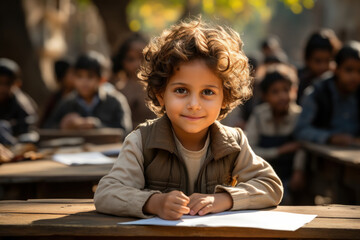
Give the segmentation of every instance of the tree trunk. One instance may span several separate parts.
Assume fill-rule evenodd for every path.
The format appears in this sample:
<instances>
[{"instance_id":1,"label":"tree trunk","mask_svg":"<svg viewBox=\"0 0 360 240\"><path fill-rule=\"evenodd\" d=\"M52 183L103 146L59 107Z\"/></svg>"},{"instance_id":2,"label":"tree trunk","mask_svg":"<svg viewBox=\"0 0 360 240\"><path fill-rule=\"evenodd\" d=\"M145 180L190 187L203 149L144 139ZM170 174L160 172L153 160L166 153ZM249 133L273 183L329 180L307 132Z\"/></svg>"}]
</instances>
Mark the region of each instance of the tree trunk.
<instances>
[{"instance_id":1,"label":"tree trunk","mask_svg":"<svg viewBox=\"0 0 360 240\"><path fill-rule=\"evenodd\" d=\"M0 40L0 57L3 57L11 59L18 63L22 71L23 90L29 94L38 104L44 102L49 93L43 81L39 66L39 60L36 54L26 27L25 16L21 0L13 0L9 1L0 1L0 31L1 35Z\"/></svg>"},{"instance_id":2,"label":"tree trunk","mask_svg":"<svg viewBox=\"0 0 360 240\"><path fill-rule=\"evenodd\" d=\"M123 0L119 1L109 0L93 0L93 2L97 7L102 18L104 22L106 33L110 48L111 54L114 54L117 50L119 46L126 37L130 34L130 30L127 23L126 8L130 0Z\"/></svg>"}]
</instances>

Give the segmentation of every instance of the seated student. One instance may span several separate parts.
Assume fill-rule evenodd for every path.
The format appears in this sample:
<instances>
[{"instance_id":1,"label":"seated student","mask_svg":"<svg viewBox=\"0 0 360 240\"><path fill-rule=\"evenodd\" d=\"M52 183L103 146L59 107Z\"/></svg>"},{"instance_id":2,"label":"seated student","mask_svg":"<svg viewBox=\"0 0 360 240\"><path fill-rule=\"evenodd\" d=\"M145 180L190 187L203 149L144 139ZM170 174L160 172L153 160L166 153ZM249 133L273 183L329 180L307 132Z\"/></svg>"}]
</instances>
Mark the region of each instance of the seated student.
<instances>
[{"instance_id":1,"label":"seated student","mask_svg":"<svg viewBox=\"0 0 360 240\"><path fill-rule=\"evenodd\" d=\"M261 50L263 57L263 63L265 64L282 63L286 63L288 62L288 58L286 54L282 48L280 43L280 39L275 35L272 35L263 40L261 44Z\"/></svg>"},{"instance_id":2,"label":"seated student","mask_svg":"<svg viewBox=\"0 0 360 240\"><path fill-rule=\"evenodd\" d=\"M221 125L218 121L251 94L248 61L242 49L242 42L238 34L230 29L226 30L219 26L213 27L199 20L180 23L163 32L161 36L154 39L144 50L145 60L138 76L143 80L149 95L148 103L152 110L162 117L142 124L125 139L121 152L110 173L101 179L94 197L95 204L97 211L109 214L144 218L155 215L165 219L179 219L183 214L200 215L231 210L263 208L276 205L281 201L283 189L281 181L268 163L253 153L242 130Z\"/></svg>"},{"instance_id":3,"label":"seated student","mask_svg":"<svg viewBox=\"0 0 360 240\"><path fill-rule=\"evenodd\" d=\"M254 79L253 84L253 90L251 98L244 102L244 104L240 105L235 108L222 120L221 119L221 123L227 126L235 127L239 127L242 129L244 129L252 111L255 106L260 102L258 94L258 85L256 79L256 74L258 66L258 62L256 58L250 56L250 58L248 55L248 60L250 71L250 76Z\"/></svg>"},{"instance_id":4,"label":"seated student","mask_svg":"<svg viewBox=\"0 0 360 240\"><path fill-rule=\"evenodd\" d=\"M267 160L271 164L275 171L283 182L285 189L285 193L284 200L286 204L290 204L291 200L287 190L291 180L294 187L295 183L298 186L303 183L297 183L302 180L303 155L300 151L300 145L294 138L293 132L299 115L302 109L295 103L296 95L296 89L297 77L294 69L284 64L277 64L268 67L266 72L260 83L260 87L263 97L264 103L256 106L250 118L246 127L246 132L248 137L249 143L253 148L255 153Z\"/></svg>"},{"instance_id":5,"label":"seated student","mask_svg":"<svg viewBox=\"0 0 360 240\"><path fill-rule=\"evenodd\" d=\"M323 29L319 31L312 34L309 38L306 44L304 56L305 58L305 67L298 70L299 86L298 90L297 103L300 104L304 91L307 87L312 85L313 83L327 75L331 74L334 69L334 64L333 60L334 56L340 47L341 43L335 34L331 29Z\"/></svg>"},{"instance_id":6,"label":"seated student","mask_svg":"<svg viewBox=\"0 0 360 240\"><path fill-rule=\"evenodd\" d=\"M54 93L52 95L46 105L44 109L44 112L42 118L40 119L39 126L42 127L47 120L51 115L52 112L56 107L62 99L63 99L74 90L74 82L73 71L72 67L68 61L63 59L55 61L54 66L54 70L56 79L59 85L59 89Z\"/></svg>"},{"instance_id":7,"label":"seated student","mask_svg":"<svg viewBox=\"0 0 360 240\"><path fill-rule=\"evenodd\" d=\"M87 129L105 127L116 128L120 128L126 131L124 121L125 116L120 101L115 97L108 93L99 89L101 77L101 67L99 62L94 54L90 53L80 56L77 60L74 67L74 72L75 76L74 81L76 91L72 93L62 101L54 111L51 117L45 125L48 128L75 129Z\"/></svg>"},{"instance_id":8,"label":"seated student","mask_svg":"<svg viewBox=\"0 0 360 240\"><path fill-rule=\"evenodd\" d=\"M359 143L360 129L360 50L360 43L354 41L343 47L338 53L335 58L337 66L333 77L317 82L305 97L302 102L303 111L300 116L296 129L296 134L298 139L317 143L340 145L349 145Z\"/></svg>"},{"instance_id":9,"label":"seated student","mask_svg":"<svg viewBox=\"0 0 360 240\"><path fill-rule=\"evenodd\" d=\"M27 111L28 108L24 107L18 100L13 93L12 88L19 76L19 68L17 64L12 60L3 58L4 59L0 59L0 122L1 135L0 139L2 144L12 145L16 143L16 137L29 132L29 128L33 123L34 116Z\"/></svg>"},{"instance_id":10,"label":"seated student","mask_svg":"<svg viewBox=\"0 0 360 240\"><path fill-rule=\"evenodd\" d=\"M132 124L135 127L146 120L156 118L156 115L147 107L145 102L146 94L140 81L136 75L137 72L143 59L142 52L143 48L145 47L147 42L145 38L136 32L128 38L120 47L117 53L112 59L113 66L112 69L112 75L109 80L109 83L113 84L117 90L124 94L129 104L131 110Z\"/></svg>"}]
</instances>

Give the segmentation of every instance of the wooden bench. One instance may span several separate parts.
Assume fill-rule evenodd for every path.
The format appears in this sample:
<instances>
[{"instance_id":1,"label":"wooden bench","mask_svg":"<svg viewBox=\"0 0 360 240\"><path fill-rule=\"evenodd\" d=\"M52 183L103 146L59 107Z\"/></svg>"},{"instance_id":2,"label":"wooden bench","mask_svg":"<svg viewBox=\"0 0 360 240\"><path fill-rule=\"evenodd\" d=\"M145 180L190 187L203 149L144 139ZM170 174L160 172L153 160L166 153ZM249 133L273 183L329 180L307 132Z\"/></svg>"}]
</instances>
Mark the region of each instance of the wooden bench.
<instances>
[{"instance_id":1,"label":"wooden bench","mask_svg":"<svg viewBox=\"0 0 360 240\"><path fill-rule=\"evenodd\" d=\"M92 200L74 199L53 200L44 200L10 201L0 201L0 237L12 237L11 239L122 239L164 239L168 238L201 239L207 238L216 239L307 239L360 239L360 206L331 205L327 206L279 206L268 211L283 211L287 212L318 215L314 220L296 231L280 231L249 228L221 227L176 227L154 226L135 226L117 225L118 222L134 220L130 218L125 218L101 214L96 212Z\"/></svg>"}]
</instances>

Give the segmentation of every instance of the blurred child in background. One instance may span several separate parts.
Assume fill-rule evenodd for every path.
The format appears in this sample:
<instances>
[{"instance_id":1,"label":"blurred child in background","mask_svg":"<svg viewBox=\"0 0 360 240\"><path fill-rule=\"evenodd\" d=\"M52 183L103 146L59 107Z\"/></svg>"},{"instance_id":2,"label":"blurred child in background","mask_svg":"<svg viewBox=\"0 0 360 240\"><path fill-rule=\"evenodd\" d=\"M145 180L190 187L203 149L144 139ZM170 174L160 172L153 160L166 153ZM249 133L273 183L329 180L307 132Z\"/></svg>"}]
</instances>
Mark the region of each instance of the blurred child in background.
<instances>
[{"instance_id":1,"label":"blurred child in background","mask_svg":"<svg viewBox=\"0 0 360 240\"><path fill-rule=\"evenodd\" d=\"M295 102L297 87L297 80L296 71L292 68L283 64L277 64L269 66L265 74L260 83L260 88L262 92L264 103L256 106L246 126L246 130L250 146L252 146L256 154L267 160L272 166L283 182L285 191L283 203L290 205L291 201L288 188L291 183L295 187L300 185L302 180L303 154L299 150L301 145L295 140L293 132L301 109ZM296 156L296 164L293 163Z\"/></svg>"},{"instance_id":2,"label":"blurred child in background","mask_svg":"<svg viewBox=\"0 0 360 240\"><path fill-rule=\"evenodd\" d=\"M331 75L335 67L334 60L334 56L341 46L341 43L335 34L332 29L323 29L319 31L312 34L309 38L306 44L304 56L305 58L305 67L298 71L299 83L297 102L299 104L303 95L305 89L310 86L316 81L320 79L325 77L330 74Z\"/></svg>"},{"instance_id":3,"label":"blurred child in background","mask_svg":"<svg viewBox=\"0 0 360 240\"><path fill-rule=\"evenodd\" d=\"M272 35L263 40L261 44L261 50L263 57L263 63L265 64L282 63L286 63L288 62L288 58L285 52L282 48L280 43L280 39L276 36Z\"/></svg>"},{"instance_id":4,"label":"blurred child in background","mask_svg":"<svg viewBox=\"0 0 360 240\"><path fill-rule=\"evenodd\" d=\"M20 69L18 65L13 61L9 59L3 58L0 61L0 143L7 145L12 145L16 143L16 137L22 134L28 133L30 126L34 124L36 117L31 109L32 109L32 106L24 106L26 101L21 102L15 95L13 91L13 88L16 82L19 78L20 73ZM27 104L31 104L28 101Z\"/></svg>"},{"instance_id":5,"label":"blurred child in background","mask_svg":"<svg viewBox=\"0 0 360 240\"><path fill-rule=\"evenodd\" d=\"M137 76L137 72L143 59L142 51L147 43L147 40L139 34L135 33L126 40L120 47L117 53L113 58L113 74L109 81L111 83L115 86L117 90L124 94L128 101L132 115L132 124L134 127L148 119L152 119L156 117L154 113L150 111L145 102L146 94Z\"/></svg>"},{"instance_id":6,"label":"blurred child in background","mask_svg":"<svg viewBox=\"0 0 360 240\"><path fill-rule=\"evenodd\" d=\"M54 69L55 75L59 88L50 98L46 104L43 115L39 123L39 126L42 127L47 120L51 115L53 110L56 108L59 103L63 99L74 90L74 82L73 69L71 65L68 60L62 59L61 60L57 60L54 64Z\"/></svg>"},{"instance_id":7,"label":"blurred child in background","mask_svg":"<svg viewBox=\"0 0 360 240\"><path fill-rule=\"evenodd\" d=\"M305 95L302 103L303 111L299 119L296 130L298 139L312 142L325 144L346 145L359 144L360 130L360 43L354 41L343 47L338 53L335 58L337 64L334 76L315 83L307 95Z\"/></svg>"},{"instance_id":8,"label":"blurred child in background","mask_svg":"<svg viewBox=\"0 0 360 240\"><path fill-rule=\"evenodd\" d=\"M125 115L120 101L114 96L104 91L100 88L102 72L101 71L101 66L96 53L92 52L92 53L82 55L77 60L74 66L74 83L76 91L72 93L60 103L46 124L46 127L52 128L71 129L87 129L105 127L116 128L120 128L127 132L130 130L125 128Z\"/></svg>"}]
</instances>

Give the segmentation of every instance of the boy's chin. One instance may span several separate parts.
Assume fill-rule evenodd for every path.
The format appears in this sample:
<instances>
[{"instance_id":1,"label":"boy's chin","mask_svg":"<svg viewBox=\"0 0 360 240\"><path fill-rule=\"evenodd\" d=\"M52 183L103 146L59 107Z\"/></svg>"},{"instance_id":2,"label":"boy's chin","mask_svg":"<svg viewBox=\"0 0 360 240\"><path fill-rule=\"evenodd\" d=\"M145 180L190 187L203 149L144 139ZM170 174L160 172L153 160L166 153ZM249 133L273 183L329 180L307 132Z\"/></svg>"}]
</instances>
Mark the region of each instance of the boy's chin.
<instances>
[{"instance_id":1,"label":"boy's chin","mask_svg":"<svg viewBox=\"0 0 360 240\"><path fill-rule=\"evenodd\" d=\"M91 97L95 95L95 93L91 92L78 92L81 97L83 98L87 98Z\"/></svg>"},{"instance_id":2,"label":"boy's chin","mask_svg":"<svg viewBox=\"0 0 360 240\"><path fill-rule=\"evenodd\" d=\"M286 115L287 114L289 110L289 106L285 107L284 107L276 109L276 113L279 115Z\"/></svg>"}]
</instances>

